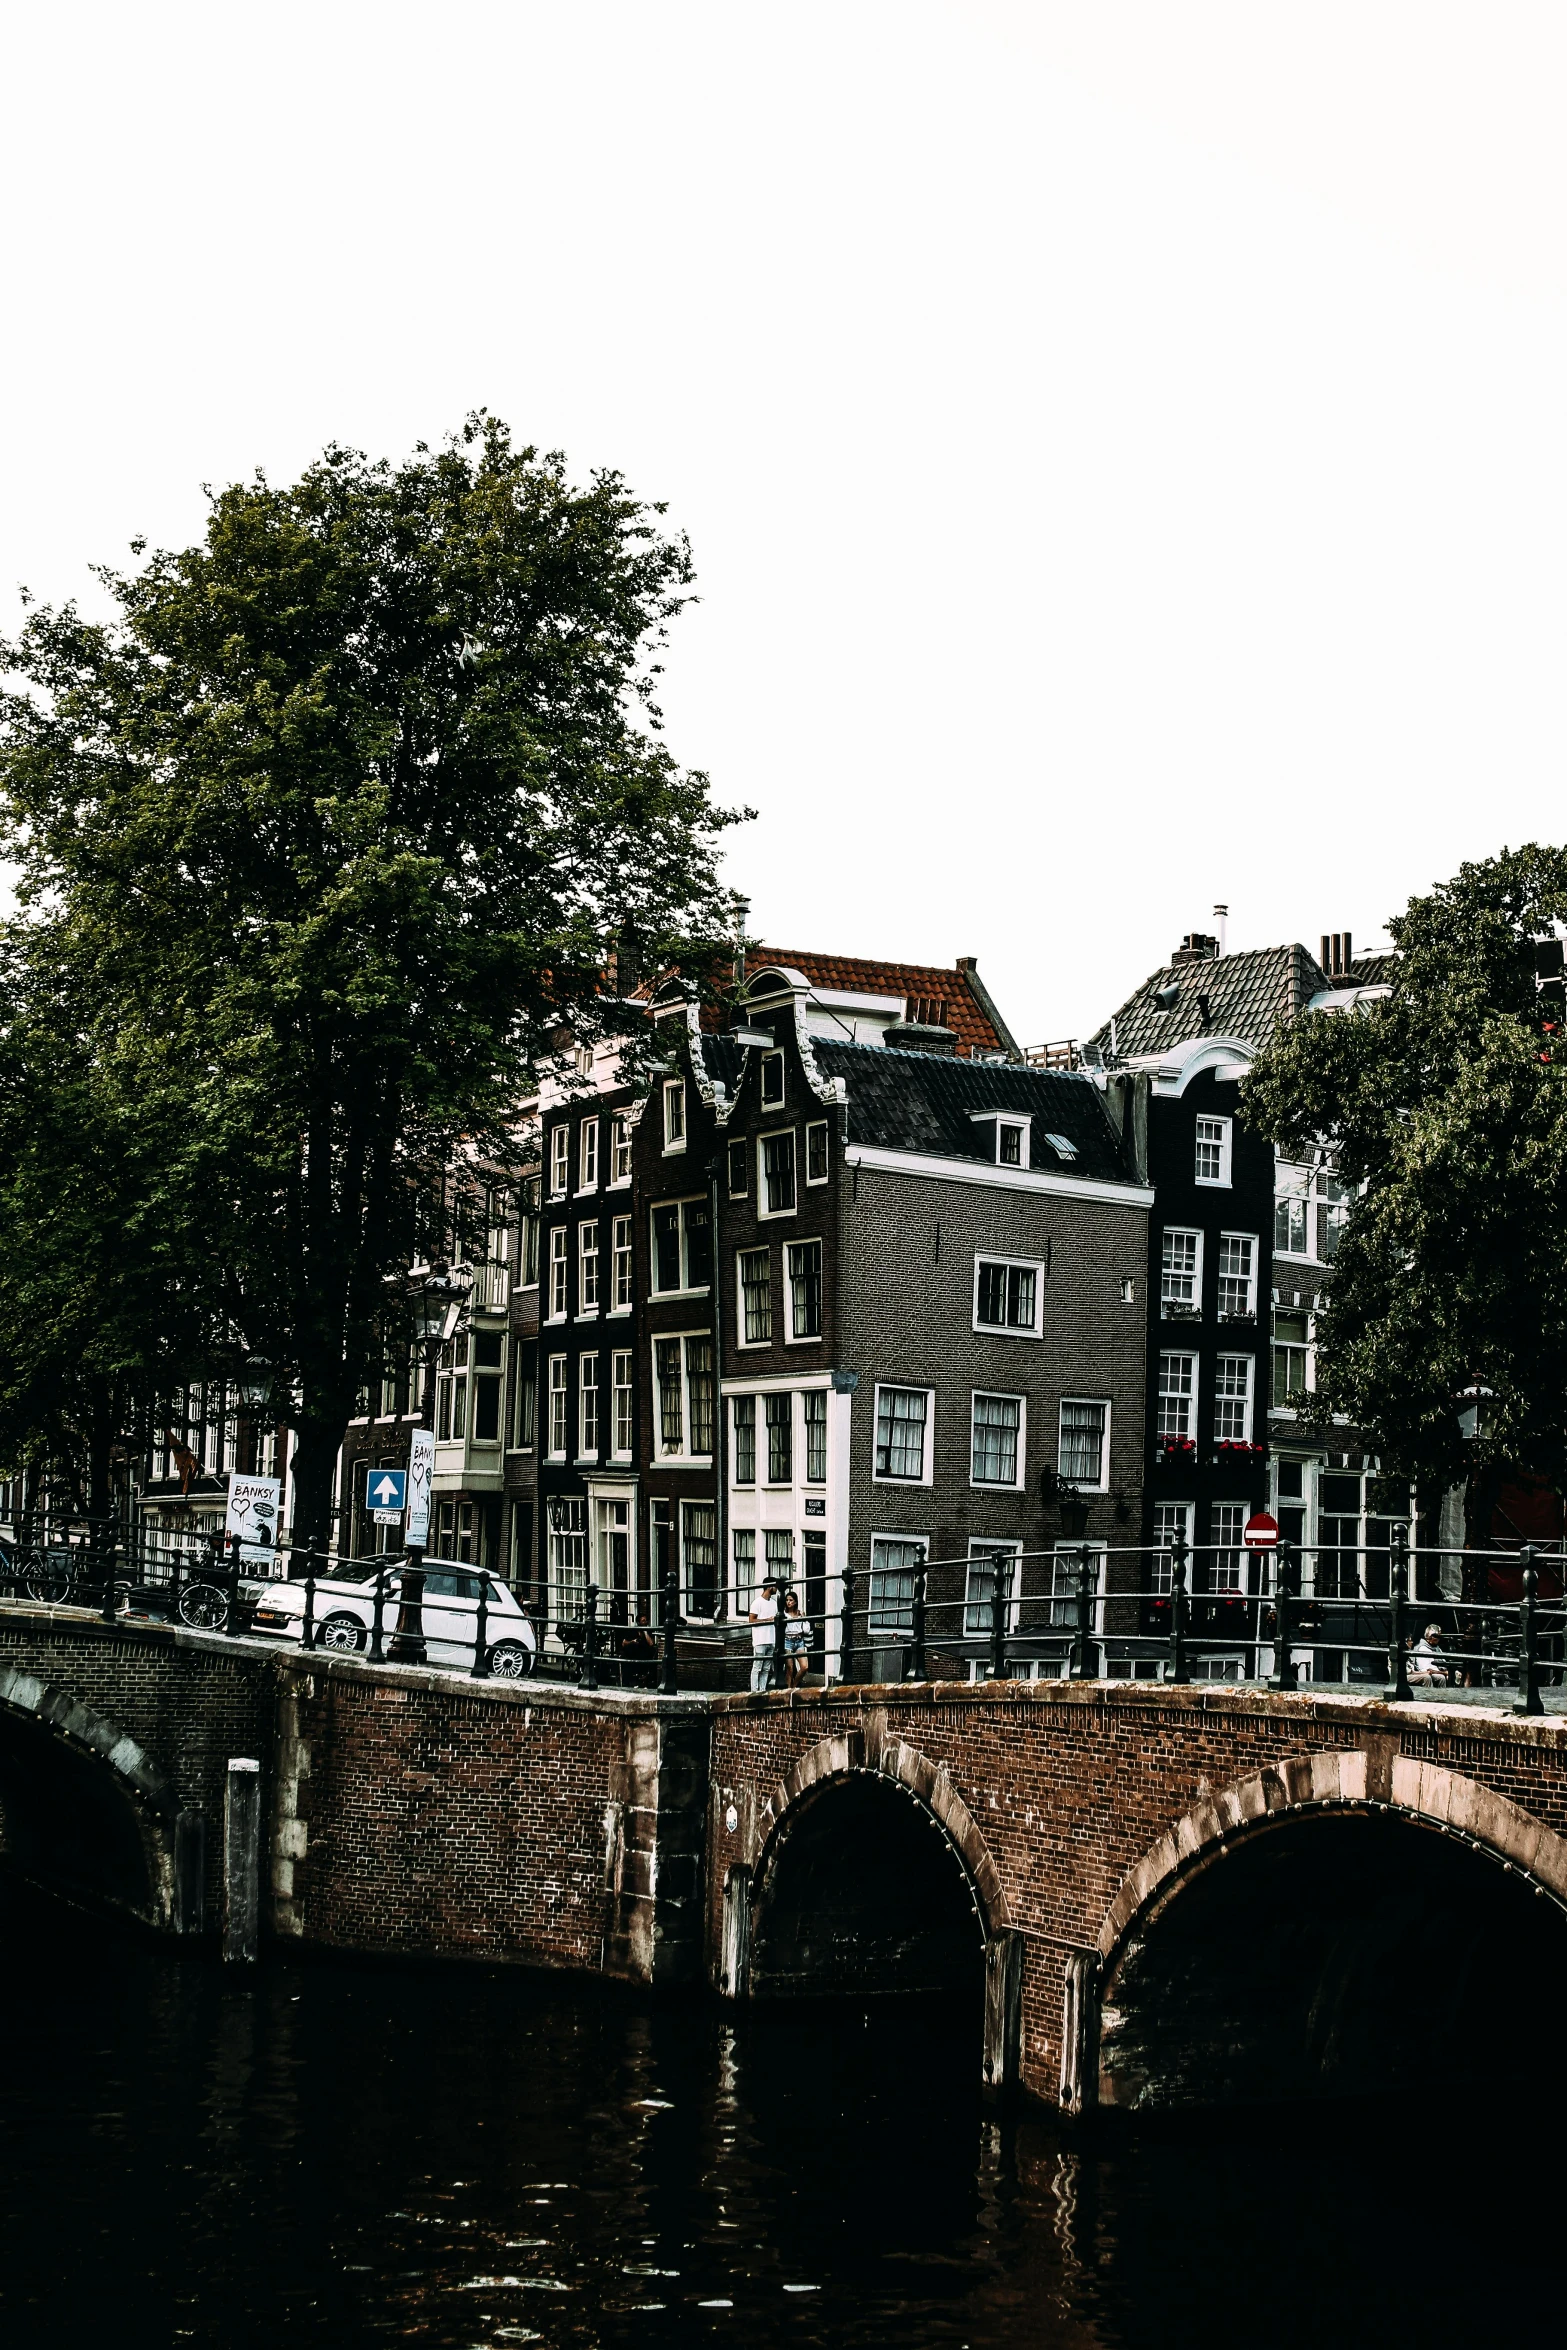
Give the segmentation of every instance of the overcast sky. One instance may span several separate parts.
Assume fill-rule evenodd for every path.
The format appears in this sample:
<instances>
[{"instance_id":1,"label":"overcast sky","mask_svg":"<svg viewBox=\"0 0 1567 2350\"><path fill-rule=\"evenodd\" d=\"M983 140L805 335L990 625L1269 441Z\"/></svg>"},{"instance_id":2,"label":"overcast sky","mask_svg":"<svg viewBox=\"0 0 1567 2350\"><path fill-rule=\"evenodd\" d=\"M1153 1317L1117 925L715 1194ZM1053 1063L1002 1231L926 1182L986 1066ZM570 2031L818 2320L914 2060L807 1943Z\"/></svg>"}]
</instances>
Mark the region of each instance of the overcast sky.
<instances>
[{"instance_id":1,"label":"overcast sky","mask_svg":"<svg viewBox=\"0 0 1567 2350\"><path fill-rule=\"evenodd\" d=\"M614 464L691 534L703 600L676 631L665 702L676 752L761 813L729 857L767 941L944 963L971 952L1025 1042L1087 1031L1223 897L1232 948L1348 927L1370 943L1389 912L1462 861L1532 837L1563 839L1567 10L1438 0L792 0L583 0L413 9L395 0L186 6L60 1L10 16L0 146L6 221L0 581L63 597L139 531L168 544L200 531L202 481L294 473L330 438L398 456L483 403L578 470Z\"/></svg>"}]
</instances>

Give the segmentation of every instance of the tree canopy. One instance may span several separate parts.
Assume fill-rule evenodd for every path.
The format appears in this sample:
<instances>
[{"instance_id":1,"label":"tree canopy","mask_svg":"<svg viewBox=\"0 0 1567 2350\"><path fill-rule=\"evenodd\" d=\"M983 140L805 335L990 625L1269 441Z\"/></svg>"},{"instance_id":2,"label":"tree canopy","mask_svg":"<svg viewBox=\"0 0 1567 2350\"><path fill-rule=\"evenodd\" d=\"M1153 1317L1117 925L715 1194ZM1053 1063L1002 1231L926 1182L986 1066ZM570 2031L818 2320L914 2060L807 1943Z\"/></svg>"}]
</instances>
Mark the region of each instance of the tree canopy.
<instances>
[{"instance_id":1,"label":"tree canopy","mask_svg":"<svg viewBox=\"0 0 1567 2350\"><path fill-rule=\"evenodd\" d=\"M1247 1116L1296 1159L1330 1148L1345 1182L1361 1189L1350 1210L1318 1334L1318 1406L1374 1431L1387 1468L1455 1482L1478 1463L1512 1464L1562 1486L1567 1457L1567 1050L1561 1042L1559 999L1539 994L1534 943L1558 938L1567 919L1567 850L1532 845L1464 868L1388 924L1398 952L1388 997L1363 1002L1353 1015L1299 1018L1254 1064L1243 1095ZM1494 1390L1491 1437L1475 1453L1464 1446L1456 1421L1459 1395L1474 1381Z\"/></svg>"},{"instance_id":2,"label":"tree canopy","mask_svg":"<svg viewBox=\"0 0 1567 2350\"><path fill-rule=\"evenodd\" d=\"M445 1171L458 1154L511 1163L519 1109L563 1024L593 1028L611 956L632 939L648 959L717 937L726 919L714 865L724 815L662 743L655 689L666 631L691 587L689 550L612 472L573 488L561 457L514 446L504 425L481 414L444 445L396 465L334 446L285 489L260 478L213 493L201 543L100 575L113 616L32 607L0 657L13 682L0 703L0 846L21 868L20 914L7 926L1 1111L10 1172L0 1180L0 1318L25 1319L44 1295L51 1243L29 1241L29 1205L65 1170L103 1248L100 1308L152 1374L189 1299L289 1370L297 1388L296 1535L323 1533L331 1464L375 1345L388 1274L434 1237ZM118 1136L127 1183L96 1160L99 1133ZM65 1112L69 1085L85 1087L92 1113Z\"/></svg>"}]
</instances>

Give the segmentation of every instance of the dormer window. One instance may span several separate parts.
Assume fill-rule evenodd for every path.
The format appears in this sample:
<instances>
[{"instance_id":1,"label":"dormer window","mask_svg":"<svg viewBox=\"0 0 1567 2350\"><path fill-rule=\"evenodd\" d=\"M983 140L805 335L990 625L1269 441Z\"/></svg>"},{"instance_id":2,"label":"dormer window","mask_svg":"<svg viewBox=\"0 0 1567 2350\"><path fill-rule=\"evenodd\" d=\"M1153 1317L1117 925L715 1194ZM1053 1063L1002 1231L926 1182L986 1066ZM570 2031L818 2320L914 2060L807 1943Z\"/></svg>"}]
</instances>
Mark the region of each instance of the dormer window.
<instances>
[{"instance_id":1,"label":"dormer window","mask_svg":"<svg viewBox=\"0 0 1567 2350\"><path fill-rule=\"evenodd\" d=\"M1022 1123L998 1118L996 1125L996 1164L1019 1167L1024 1164L1025 1127Z\"/></svg>"},{"instance_id":2,"label":"dormer window","mask_svg":"<svg viewBox=\"0 0 1567 2350\"><path fill-rule=\"evenodd\" d=\"M768 1052L761 1057L761 1097L765 1106L783 1103L785 1090L784 1059L782 1052Z\"/></svg>"},{"instance_id":3,"label":"dormer window","mask_svg":"<svg viewBox=\"0 0 1567 2350\"><path fill-rule=\"evenodd\" d=\"M664 1133L664 1148L666 1152L684 1148L686 1139L685 1102L685 1089L683 1081L677 1079L666 1082L663 1089Z\"/></svg>"},{"instance_id":4,"label":"dormer window","mask_svg":"<svg viewBox=\"0 0 1567 2350\"><path fill-rule=\"evenodd\" d=\"M1045 1136L1046 1140L1064 1164L1072 1164L1077 1156L1077 1148L1070 1138L1055 1132L1047 1132Z\"/></svg>"}]
</instances>

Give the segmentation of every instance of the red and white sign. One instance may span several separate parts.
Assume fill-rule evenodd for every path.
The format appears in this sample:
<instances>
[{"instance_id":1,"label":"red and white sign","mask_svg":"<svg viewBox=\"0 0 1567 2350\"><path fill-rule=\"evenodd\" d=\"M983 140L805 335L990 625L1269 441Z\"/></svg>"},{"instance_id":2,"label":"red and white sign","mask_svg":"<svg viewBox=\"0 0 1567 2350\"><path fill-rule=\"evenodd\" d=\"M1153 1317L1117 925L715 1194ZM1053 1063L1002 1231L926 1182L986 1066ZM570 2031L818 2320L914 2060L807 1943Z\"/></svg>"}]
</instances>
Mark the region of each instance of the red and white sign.
<instances>
[{"instance_id":1,"label":"red and white sign","mask_svg":"<svg viewBox=\"0 0 1567 2350\"><path fill-rule=\"evenodd\" d=\"M1243 1530L1243 1541L1247 1548L1253 1550L1266 1550L1277 1546L1280 1538L1280 1529L1274 1517L1265 1510L1259 1510L1250 1517Z\"/></svg>"}]
</instances>

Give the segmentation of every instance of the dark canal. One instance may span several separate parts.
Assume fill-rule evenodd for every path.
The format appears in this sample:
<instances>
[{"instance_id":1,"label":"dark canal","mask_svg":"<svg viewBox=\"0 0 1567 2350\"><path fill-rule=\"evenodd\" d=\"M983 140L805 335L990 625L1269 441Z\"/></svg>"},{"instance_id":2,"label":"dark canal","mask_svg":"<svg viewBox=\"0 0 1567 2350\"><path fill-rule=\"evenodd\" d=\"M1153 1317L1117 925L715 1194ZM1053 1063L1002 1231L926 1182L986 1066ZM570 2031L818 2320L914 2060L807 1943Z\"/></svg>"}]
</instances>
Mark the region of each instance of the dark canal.
<instances>
[{"instance_id":1,"label":"dark canal","mask_svg":"<svg viewBox=\"0 0 1567 2350\"><path fill-rule=\"evenodd\" d=\"M976 2018L902 2003L779 2010L733 2024L708 2005L664 2009L591 1985L518 1974L274 1962L246 1980L207 1959L174 1959L0 1883L4 2058L0 2079L0 2341L10 2350L79 2345L667 2345L1137 2345L1477 2344L1533 2329L1559 2335L1563 2164L1551 2116L1561 2097L1548 2036L1519 2028L1555 2011L1546 1986L1499 1986L1496 2099L1484 2115L1442 2095L1443 2051L1433 2050L1430 2108L1296 2117L1257 2113L1103 2137L1084 2150L1046 2121L995 2122L978 2098Z\"/></svg>"}]
</instances>

